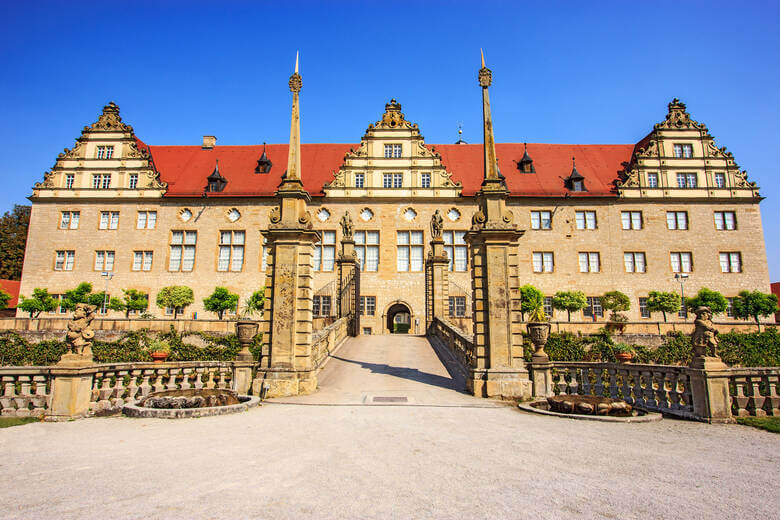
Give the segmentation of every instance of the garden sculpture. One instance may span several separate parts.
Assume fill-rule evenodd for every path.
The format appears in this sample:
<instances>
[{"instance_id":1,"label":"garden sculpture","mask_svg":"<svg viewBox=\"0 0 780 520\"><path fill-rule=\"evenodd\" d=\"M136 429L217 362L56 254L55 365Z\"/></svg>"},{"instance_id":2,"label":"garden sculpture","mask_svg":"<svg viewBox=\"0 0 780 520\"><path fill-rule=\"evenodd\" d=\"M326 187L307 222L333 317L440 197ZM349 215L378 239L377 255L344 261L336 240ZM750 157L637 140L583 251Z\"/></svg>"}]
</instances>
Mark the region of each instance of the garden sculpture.
<instances>
[{"instance_id":1,"label":"garden sculpture","mask_svg":"<svg viewBox=\"0 0 780 520\"><path fill-rule=\"evenodd\" d=\"M705 306L700 306L695 310L696 316L694 323L695 329L692 335L692 344L695 357L700 357L707 356L716 357L716 350L718 343L717 337L718 332L714 327L712 321L712 312L710 308Z\"/></svg>"}]
</instances>

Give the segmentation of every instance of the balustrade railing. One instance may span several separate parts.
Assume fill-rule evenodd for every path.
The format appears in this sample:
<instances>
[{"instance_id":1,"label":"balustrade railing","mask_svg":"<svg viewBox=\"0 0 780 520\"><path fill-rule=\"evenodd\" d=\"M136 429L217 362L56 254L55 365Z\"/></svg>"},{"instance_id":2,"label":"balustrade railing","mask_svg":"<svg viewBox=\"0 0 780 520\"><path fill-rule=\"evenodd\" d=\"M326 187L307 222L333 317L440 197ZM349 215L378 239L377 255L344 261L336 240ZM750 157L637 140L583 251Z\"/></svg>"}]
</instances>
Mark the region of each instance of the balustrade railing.
<instances>
[{"instance_id":1,"label":"balustrade railing","mask_svg":"<svg viewBox=\"0 0 780 520\"><path fill-rule=\"evenodd\" d=\"M327 357L341 342L348 334L349 317L342 317L317 333L313 337L312 351L313 359L313 366L316 368L320 367Z\"/></svg>"},{"instance_id":2,"label":"balustrade railing","mask_svg":"<svg viewBox=\"0 0 780 520\"><path fill-rule=\"evenodd\" d=\"M730 394L732 399L732 415L737 416L780 416L780 367L773 367L769 368L734 368L730 370L729 383Z\"/></svg>"},{"instance_id":3,"label":"balustrade railing","mask_svg":"<svg viewBox=\"0 0 780 520\"><path fill-rule=\"evenodd\" d=\"M39 417L44 415L48 409L49 400L51 389L51 377L49 367L9 367L0 369L0 415L12 417Z\"/></svg>"},{"instance_id":4,"label":"balustrade railing","mask_svg":"<svg viewBox=\"0 0 780 520\"><path fill-rule=\"evenodd\" d=\"M473 342L473 336L462 331L451 324L437 317L433 321L430 328L429 333L437 338L451 351L464 367L471 367L475 366L475 348Z\"/></svg>"},{"instance_id":5,"label":"balustrade railing","mask_svg":"<svg viewBox=\"0 0 780 520\"><path fill-rule=\"evenodd\" d=\"M687 368L679 366L626 364L578 362L554 362L552 371L553 389L556 394L575 395L593 395L621 399L638 408L688 418L694 418L689 372Z\"/></svg>"}]
</instances>

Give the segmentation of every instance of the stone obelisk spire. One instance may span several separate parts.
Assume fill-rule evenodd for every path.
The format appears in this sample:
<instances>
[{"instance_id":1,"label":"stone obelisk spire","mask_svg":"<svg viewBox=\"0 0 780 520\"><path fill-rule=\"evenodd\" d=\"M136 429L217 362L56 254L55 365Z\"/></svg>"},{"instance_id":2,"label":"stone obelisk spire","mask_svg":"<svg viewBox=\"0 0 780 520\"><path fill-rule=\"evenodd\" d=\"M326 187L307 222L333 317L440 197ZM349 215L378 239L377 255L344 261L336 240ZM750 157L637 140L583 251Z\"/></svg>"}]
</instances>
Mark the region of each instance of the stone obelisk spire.
<instances>
[{"instance_id":1,"label":"stone obelisk spire","mask_svg":"<svg viewBox=\"0 0 780 520\"><path fill-rule=\"evenodd\" d=\"M483 115L483 135L484 175L484 179L499 179L497 164L497 160L490 105L488 88L492 82L492 72L485 65L484 53L480 49L481 57L481 68L478 76L480 85L482 89Z\"/></svg>"},{"instance_id":2,"label":"stone obelisk spire","mask_svg":"<svg viewBox=\"0 0 780 520\"><path fill-rule=\"evenodd\" d=\"M289 86L293 95L290 136L289 143L287 177L288 180L300 180L301 170L300 130L299 92L302 88L302 79L299 73L299 53L296 54L295 70L289 81Z\"/></svg>"}]
</instances>

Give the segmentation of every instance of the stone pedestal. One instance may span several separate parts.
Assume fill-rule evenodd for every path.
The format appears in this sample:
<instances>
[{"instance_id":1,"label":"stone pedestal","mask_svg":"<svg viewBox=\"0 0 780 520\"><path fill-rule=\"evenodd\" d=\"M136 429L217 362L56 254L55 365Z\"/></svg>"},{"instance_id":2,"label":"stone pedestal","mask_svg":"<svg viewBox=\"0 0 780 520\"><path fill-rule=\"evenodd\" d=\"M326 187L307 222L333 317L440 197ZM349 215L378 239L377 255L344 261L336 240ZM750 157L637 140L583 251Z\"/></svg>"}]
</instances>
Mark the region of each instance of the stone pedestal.
<instances>
[{"instance_id":1,"label":"stone pedestal","mask_svg":"<svg viewBox=\"0 0 780 520\"><path fill-rule=\"evenodd\" d=\"M67 368L61 365L62 360L52 372L51 400L46 420L59 421L85 417L89 411L94 371L87 368Z\"/></svg>"},{"instance_id":2,"label":"stone pedestal","mask_svg":"<svg viewBox=\"0 0 780 520\"><path fill-rule=\"evenodd\" d=\"M254 364L251 360L247 361L238 360L233 363L233 370L232 389L241 395L248 395L252 384L252 369Z\"/></svg>"},{"instance_id":3,"label":"stone pedestal","mask_svg":"<svg viewBox=\"0 0 780 520\"><path fill-rule=\"evenodd\" d=\"M442 238L438 237L431 241L431 250L426 260L425 272L426 278L426 331L430 327L433 322L434 318L446 319L449 313L448 290L448 268L449 260L444 249L444 243Z\"/></svg>"},{"instance_id":4,"label":"stone pedestal","mask_svg":"<svg viewBox=\"0 0 780 520\"><path fill-rule=\"evenodd\" d=\"M533 360L530 366L530 370L533 387L533 396L537 398L542 398L554 395L552 376L552 364L548 359L545 361L539 361Z\"/></svg>"},{"instance_id":5,"label":"stone pedestal","mask_svg":"<svg viewBox=\"0 0 780 520\"><path fill-rule=\"evenodd\" d=\"M729 368L718 357L698 356L691 362L690 381L694 413L698 419L711 423L729 423L734 422L731 410L731 399L729 389Z\"/></svg>"}]
</instances>

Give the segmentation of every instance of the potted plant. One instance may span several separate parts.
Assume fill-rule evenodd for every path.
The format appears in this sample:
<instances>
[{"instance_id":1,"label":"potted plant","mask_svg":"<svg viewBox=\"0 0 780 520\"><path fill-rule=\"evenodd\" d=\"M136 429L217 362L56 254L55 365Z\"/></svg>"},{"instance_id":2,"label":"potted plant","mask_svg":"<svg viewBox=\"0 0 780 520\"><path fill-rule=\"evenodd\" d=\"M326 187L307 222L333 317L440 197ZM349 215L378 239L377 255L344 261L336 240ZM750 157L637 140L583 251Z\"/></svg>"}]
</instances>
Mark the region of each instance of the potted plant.
<instances>
[{"instance_id":1,"label":"potted plant","mask_svg":"<svg viewBox=\"0 0 780 520\"><path fill-rule=\"evenodd\" d=\"M617 360L621 363L626 363L630 362L634 355L635 351L633 347L627 344L623 343L616 343L612 349L614 354Z\"/></svg>"},{"instance_id":2,"label":"potted plant","mask_svg":"<svg viewBox=\"0 0 780 520\"><path fill-rule=\"evenodd\" d=\"M171 347L169 343L163 340L156 339L150 341L147 346L147 350L149 351L150 355L155 363L162 363L166 361L169 356L171 351Z\"/></svg>"},{"instance_id":3,"label":"potted plant","mask_svg":"<svg viewBox=\"0 0 780 520\"><path fill-rule=\"evenodd\" d=\"M238 360L252 360L252 356L249 347L258 332L259 323L251 318L256 314L262 312L265 300L264 288L256 291L246 299L240 313L238 314L236 324L236 334L242 346L242 348L238 355Z\"/></svg>"},{"instance_id":4,"label":"potted plant","mask_svg":"<svg viewBox=\"0 0 780 520\"><path fill-rule=\"evenodd\" d=\"M529 309L529 321L527 324L527 328L531 341L534 346L533 361L538 362L545 362L549 361L549 355L544 351L544 347L548 339L551 326L549 322L549 317L544 313L543 306L543 300L539 300L539 305L535 305Z\"/></svg>"}]
</instances>

